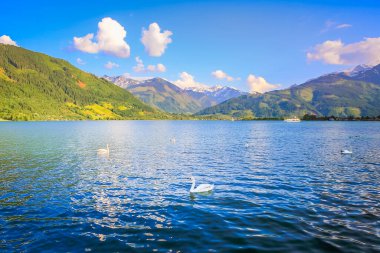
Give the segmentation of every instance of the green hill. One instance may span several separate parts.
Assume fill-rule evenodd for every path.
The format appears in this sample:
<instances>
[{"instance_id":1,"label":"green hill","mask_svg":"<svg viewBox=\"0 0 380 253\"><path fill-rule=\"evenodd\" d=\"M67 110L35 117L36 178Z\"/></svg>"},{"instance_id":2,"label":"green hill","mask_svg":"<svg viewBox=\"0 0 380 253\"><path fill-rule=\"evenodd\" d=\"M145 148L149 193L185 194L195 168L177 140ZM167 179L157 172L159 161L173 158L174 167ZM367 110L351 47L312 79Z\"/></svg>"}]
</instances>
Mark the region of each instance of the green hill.
<instances>
[{"instance_id":1,"label":"green hill","mask_svg":"<svg viewBox=\"0 0 380 253\"><path fill-rule=\"evenodd\" d=\"M258 94L246 95L231 99L212 107L207 108L196 114L200 115L228 115L238 118L272 118L294 116L302 116L306 114L311 114L319 116L328 116L332 115L340 117L345 117L352 116L356 117L363 116L380 116L380 65L379 65L352 76L347 73L334 73L311 80L301 85L291 87L287 89L268 92L263 94Z\"/></svg>"},{"instance_id":2,"label":"green hill","mask_svg":"<svg viewBox=\"0 0 380 253\"><path fill-rule=\"evenodd\" d=\"M88 73L84 72L65 61L18 47L0 44L0 119L13 120L74 120L89 119L93 120L102 119L146 119L167 118L168 115L145 104L136 98L129 92L105 80Z\"/></svg>"}]
</instances>

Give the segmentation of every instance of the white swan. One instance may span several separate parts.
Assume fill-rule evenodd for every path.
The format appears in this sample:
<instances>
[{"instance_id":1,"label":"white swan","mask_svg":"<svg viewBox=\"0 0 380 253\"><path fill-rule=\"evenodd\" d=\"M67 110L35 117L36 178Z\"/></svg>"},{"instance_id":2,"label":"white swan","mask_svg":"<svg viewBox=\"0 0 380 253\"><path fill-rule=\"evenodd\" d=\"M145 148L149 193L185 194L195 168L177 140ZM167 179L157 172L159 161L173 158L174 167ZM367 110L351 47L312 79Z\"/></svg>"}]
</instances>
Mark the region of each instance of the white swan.
<instances>
[{"instance_id":1,"label":"white swan","mask_svg":"<svg viewBox=\"0 0 380 253\"><path fill-rule=\"evenodd\" d=\"M341 154L352 154L352 151L346 150L341 150Z\"/></svg>"},{"instance_id":2,"label":"white swan","mask_svg":"<svg viewBox=\"0 0 380 253\"><path fill-rule=\"evenodd\" d=\"M214 189L214 185L208 184L201 184L195 188L195 178L191 176L192 185L190 191L190 193L195 193L208 192L213 190Z\"/></svg>"},{"instance_id":3,"label":"white swan","mask_svg":"<svg viewBox=\"0 0 380 253\"><path fill-rule=\"evenodd\" d=\"M98 149L97 152L99 155L108 154L109 154L109 146L107 143L107 148L105 149Z\"/></svg>"}]
</instances>

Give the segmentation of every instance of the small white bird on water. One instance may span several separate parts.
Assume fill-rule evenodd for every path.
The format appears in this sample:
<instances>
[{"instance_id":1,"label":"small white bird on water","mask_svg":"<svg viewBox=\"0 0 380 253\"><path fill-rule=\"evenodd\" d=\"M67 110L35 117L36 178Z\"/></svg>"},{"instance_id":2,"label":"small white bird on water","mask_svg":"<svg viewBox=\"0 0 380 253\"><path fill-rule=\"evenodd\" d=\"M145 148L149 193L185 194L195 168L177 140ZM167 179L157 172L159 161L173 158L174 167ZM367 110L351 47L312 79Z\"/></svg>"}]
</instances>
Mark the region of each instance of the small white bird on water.
<instances>
[{"instance_id":1,"label":"small white bird on water","mask_svg":"<svg viewBox=\"0 0 380 253\"><path fill-rule=\"evenodd\" d=\"M201 184L195 188L195 179L192 175L191 177L192 185L190 191L190 193L199 193L212 191L214 189L214 185L208 184Z\"/></svg>"},{"instance_id":2,"label":"small white bird on water","mask_svg":"<svg viewBox=\"0 0 380 253\"><path fill-rule=\"evenodd\" d=\"M352 151L346 150L341 150L341 154L352 154Z\"/></svg>"},{"instance_id":3,"label":"small white bird on water","mask_svg":"<svg viewBox=\"0 0 380 253\"><path fill-rule=\"evenodd\" d=\"M174 137L170 139L170 141L173 145L174 144L176 143L176 139Z\"/></svg>"},{"instance_id":4,"label":"small white bird on water","mask_svg":"<svg viewBox=\"0 0 380 253\"><path fill-rule=\"evenodd\" d=\"M107 148L105 149L98 149L97 151L98 155L110 154L109 153L109 146L107 143Z\"/></svg>"}]
</instances>

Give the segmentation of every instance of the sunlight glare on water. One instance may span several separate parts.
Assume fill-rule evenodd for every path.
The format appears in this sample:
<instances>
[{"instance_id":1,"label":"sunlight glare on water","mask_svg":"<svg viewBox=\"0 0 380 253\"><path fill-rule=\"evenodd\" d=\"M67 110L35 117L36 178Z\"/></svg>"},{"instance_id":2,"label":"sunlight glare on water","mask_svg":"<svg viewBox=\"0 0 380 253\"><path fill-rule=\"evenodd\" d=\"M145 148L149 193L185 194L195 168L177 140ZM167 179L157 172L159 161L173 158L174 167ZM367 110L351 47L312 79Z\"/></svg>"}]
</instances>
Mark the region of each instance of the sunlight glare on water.
<instances>
[{"instance_id":1,"label":"sunlight glare on water","mask_svg":"<svg viewBox=\"0 0 380 253\"><path fill-rule=\"evenodd\" d=\"M380 125L375 122L303 122L294 124L266 121L241 122L217 121L100 121L96 122L0 122L0 251L57 251L67 252L78 251L137 252L158 250L164 252L172 251L189 252L255 250L259 252L289 251L306 252L371 252L380 251ZM216 184L213 193L189 195L191 174L201 183ZM97 156L97 149L105 148L108 143L110 148L109 156ZM341 149L353 150L353 155L341 155Z\"/></svg>"}]
</instances>

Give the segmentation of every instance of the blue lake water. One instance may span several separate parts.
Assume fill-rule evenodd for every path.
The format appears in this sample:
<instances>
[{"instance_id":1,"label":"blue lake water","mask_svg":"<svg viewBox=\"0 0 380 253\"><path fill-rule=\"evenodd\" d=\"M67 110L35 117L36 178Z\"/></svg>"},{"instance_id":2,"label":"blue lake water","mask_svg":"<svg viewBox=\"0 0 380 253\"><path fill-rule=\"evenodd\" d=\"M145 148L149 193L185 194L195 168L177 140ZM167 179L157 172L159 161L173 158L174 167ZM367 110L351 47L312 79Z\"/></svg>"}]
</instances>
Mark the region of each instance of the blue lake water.
<instances>
[{"instance_id":1,"label":"blue lake water","mask_svg":"<svg viewBox=\"0 0 380 253\"><path fill-rule=\"evenodd\" d=\"M380 252L380 124L375 122L312 122L290 123L275 121L232 122L226 121L96 121L90 122L0 122L0 252L7 252L153 252L245 252ZM191 174L197 179L197 183L213 183L216 187L210 195L189 195ZM103 147L110 145L110 157L98 157L97 149ZM352 149L353 155L340 155L340 149Z\"/></svg>"}]
</instances>

